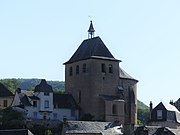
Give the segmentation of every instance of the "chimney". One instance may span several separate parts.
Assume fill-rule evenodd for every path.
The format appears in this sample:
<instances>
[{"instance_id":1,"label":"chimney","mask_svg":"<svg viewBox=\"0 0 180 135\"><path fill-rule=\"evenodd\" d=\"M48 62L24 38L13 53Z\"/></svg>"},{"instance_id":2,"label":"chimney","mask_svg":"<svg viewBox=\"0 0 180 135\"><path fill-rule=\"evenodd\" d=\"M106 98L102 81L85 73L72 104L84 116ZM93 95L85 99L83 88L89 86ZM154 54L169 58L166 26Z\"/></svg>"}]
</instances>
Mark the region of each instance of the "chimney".
<instances>
[{"instance_id":1,"label":"chimney","mask_svg":"<svg viewBox=\"0 0 180 135\"><path fill-rule=\"evenodd\" d=\"M17 88L16 91L19 95L21 93L21 89L19 88Z\"/></svg>"},{"instance_id":2,"label":"chimney","mask_svg":"<svg viewBox=\"0 0 180 135\"><path fill-rule=\"evenodd\" d=\"M170 100L169 104L174 105L173 100Z\"/></svg>"},{"instance_id":3,"label":"chimney","mask_svg":"<svg viewBox=\"0 0 180 135\"><path fill-rule=\"evenodd\" d=\"M151 100L149 106L150 106L149 110L150 108L150 121L151 119L151 113L153 108L153 104Z\"/></svg>"}]
</instances>

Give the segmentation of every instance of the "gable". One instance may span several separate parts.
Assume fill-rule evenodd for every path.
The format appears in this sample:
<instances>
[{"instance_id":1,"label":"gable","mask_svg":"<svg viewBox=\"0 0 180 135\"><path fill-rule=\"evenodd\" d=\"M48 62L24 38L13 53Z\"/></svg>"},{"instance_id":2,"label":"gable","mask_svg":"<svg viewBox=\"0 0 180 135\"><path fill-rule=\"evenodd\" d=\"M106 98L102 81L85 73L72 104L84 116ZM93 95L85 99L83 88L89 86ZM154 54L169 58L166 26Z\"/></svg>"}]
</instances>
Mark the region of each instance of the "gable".
<instances>
[{"instance_id":1,"label":"gable","mask_svg":"<svg viewBox=\"0 0 180 135\"><path fill-rule=\"evenodd\" d=\"M8 90L1 82L0 85L0 97L4 97L13 96L13 93Z\"/></svg>"}]
</instances>

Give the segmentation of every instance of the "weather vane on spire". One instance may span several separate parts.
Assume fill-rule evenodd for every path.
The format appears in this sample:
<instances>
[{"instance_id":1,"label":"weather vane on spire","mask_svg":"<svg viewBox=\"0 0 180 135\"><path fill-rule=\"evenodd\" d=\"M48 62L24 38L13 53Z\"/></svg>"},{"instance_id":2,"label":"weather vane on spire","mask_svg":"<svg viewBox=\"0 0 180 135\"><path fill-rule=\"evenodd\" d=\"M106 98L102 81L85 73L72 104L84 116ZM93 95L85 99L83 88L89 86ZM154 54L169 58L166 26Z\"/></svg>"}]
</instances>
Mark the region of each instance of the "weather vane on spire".
<instances>
[{"instance_id":1,"label":"weather vane on spire","mask_svg":"<svg viewBox=\"0 0 180 135\"><path fill-rule=\"evenodd\" d=\"M94 33L95 31L93 27L92 20L90 22L90 26L88 32L88 38L93 38L94 37ZM90 17L90 16L89 15L89 17Z\"/></svg>"}]
</instances>

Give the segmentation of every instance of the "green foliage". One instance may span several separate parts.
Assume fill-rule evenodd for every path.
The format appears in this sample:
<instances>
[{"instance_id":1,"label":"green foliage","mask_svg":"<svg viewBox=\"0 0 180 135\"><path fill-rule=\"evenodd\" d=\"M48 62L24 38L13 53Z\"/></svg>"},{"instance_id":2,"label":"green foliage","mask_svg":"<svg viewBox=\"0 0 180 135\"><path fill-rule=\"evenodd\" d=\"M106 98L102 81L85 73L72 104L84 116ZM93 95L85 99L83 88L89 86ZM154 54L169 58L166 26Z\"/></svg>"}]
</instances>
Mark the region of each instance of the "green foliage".
<instances>
[{"instance_id":1,"label":"green foliage","mask_svg":"<svg viewBox=\"0 0 180 135\"><path fill-rule=\"evenodd\" d=\"M149 118L150 114L149 113L149 107L142 102L138 100L138 112L137 116L138 120L138 125L147 125Z\"/></svg>"},{"instance_id":2,"label":"green foliage","mask_svg":"<svg viewBox=\"0 0 180 135\"><path fill-rule=\"evenodd\" d=\"M16 79L12 78L14 79L1 79L0 81L4 86L5 84L6 89L7 87L8 89L9 90L13 93L15 93L15 91L20 85L20 81Z\"/></svg>"},{"instance_id":3,"label":"green foliage","mask_svg":"<svg viewBox=\"0 0 180 135\"><path fill-rule=\"evenodd\" d=\"M41 79L17 79L20 83L20 87L22 90L26 90L30 88L31 86L31 88L35 88L35 86L39 84L41 81ZM66 84L62 81L47 81L47 83L53 87L53 89L65 90L64 89L64 85Z\"/></svg>"},{"instance_id":4,"label":"green foliage","mask_svg":"<svg viewBox=\"0 0 180 135\"><path fill-rule=\"evenodd\" d=\"M14 79L4 79L0 80L0 82L6 86L11 92L15 93L15 91L18 87L22 89L23 90L33 91L36 85L38 85L41 81L41 79L16 79L12 78ZM65 89L65 83L62 81L47 81L47 83L53 87L53 89L59 93L65 93L63 92Z\"/></svg>"},{"instance_id":5,"label":"green foliage","mask_svg":"<svg viewBox=\"0 0 180 135\"><path fill-rule=\"evenodd\" d=\"M34 125L31 129L30 127L30 132L31 130L33 134L34 132L34 135L45 135L46 130L48 130L48 128L44 126L38 125Z\"/></svg>"},{"instance_id":6,"label":"green foliage","mask_svg":"<svg viewBox=\"0 0 180 135\"><path fill-rule=\"evenodd\" d=\"M40 125L34 125L31 129L30 127L30 131L35 135L61 135L62 127L62 125L59 125L59 128L50 128L46 126Z\"/></svg>"},{"instance_id":7,"label":"green foliage","mask_svg":"<svg viewBox=\"0 0 180 135\"><path fill-rule=\"evenodd\" d=\"M137 102L138 106L138 109L149 109L149 107L142 102L138 100Z\"/></svg>"},{"instance_id":8,"label":"green foliage","mask_svg":"<svg viewBox=\"0 0 180 135\"><path fill-rule=\"evenodd\" d=\"M64 90L54 89L54 93L63 94L66 92Z\"/></svg>"},{"instance_id":9,"label":"green foliage","mask_svg":"<svg viewBox=\"0 0 180 135\"><path fill-rule=\"evenodd\" d=\"M7 108L3 110L0 111L1 116L2 114L1 123L2 124L1 127L3 129L11 129L24 128L25 124L25 118L23 113L13 110L10 106L9 108Z\"/></svg>"}]
</instances>

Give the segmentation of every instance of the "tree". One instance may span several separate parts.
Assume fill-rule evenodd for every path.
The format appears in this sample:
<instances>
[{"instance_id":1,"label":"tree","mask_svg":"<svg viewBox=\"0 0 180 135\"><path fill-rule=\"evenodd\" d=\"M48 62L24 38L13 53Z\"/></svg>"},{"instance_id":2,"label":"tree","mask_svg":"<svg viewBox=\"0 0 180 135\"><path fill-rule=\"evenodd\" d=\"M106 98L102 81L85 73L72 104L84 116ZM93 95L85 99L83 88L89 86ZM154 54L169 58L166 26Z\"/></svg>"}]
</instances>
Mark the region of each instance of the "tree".
<instances>
[{"instance_id":1,"label":"tree","mask_svg":"<svg viewBox=\"0 0 180 135\"><path fill-rule=\"evenodd\" d=\"M11 129L24 128L25 126L25 118L23 113L22 113L14 110L10 107L7 108L0 111L1 117L1 121L0 119L1 123L1 128L4 129Z\"/></svg>"},{"instance_id":2,"label":"tree","mask_svg":"<svg viewBox=\"0 0 180 135\"><path fill-rule=\"evenodd\" d=\"M138 109L138 117L137 115L138 119L138 125L147 125L147 124L149 120L149 115L150 117L149 109Z\"/></svg>"},{"instance_id":3,"label":"tree","mask_svg":"<svg viewBox=\"0 0 180 135\"><path fill-rule=\"evenodd\" d=\"M15 90L19 87L20 83L18 80L13 78L14 79L4 79L0 80L0 81L4 86L5 84L6 89L7 87L8 89L9 90L13 93L15 93Z\"/></svg>"}]
</instances>

